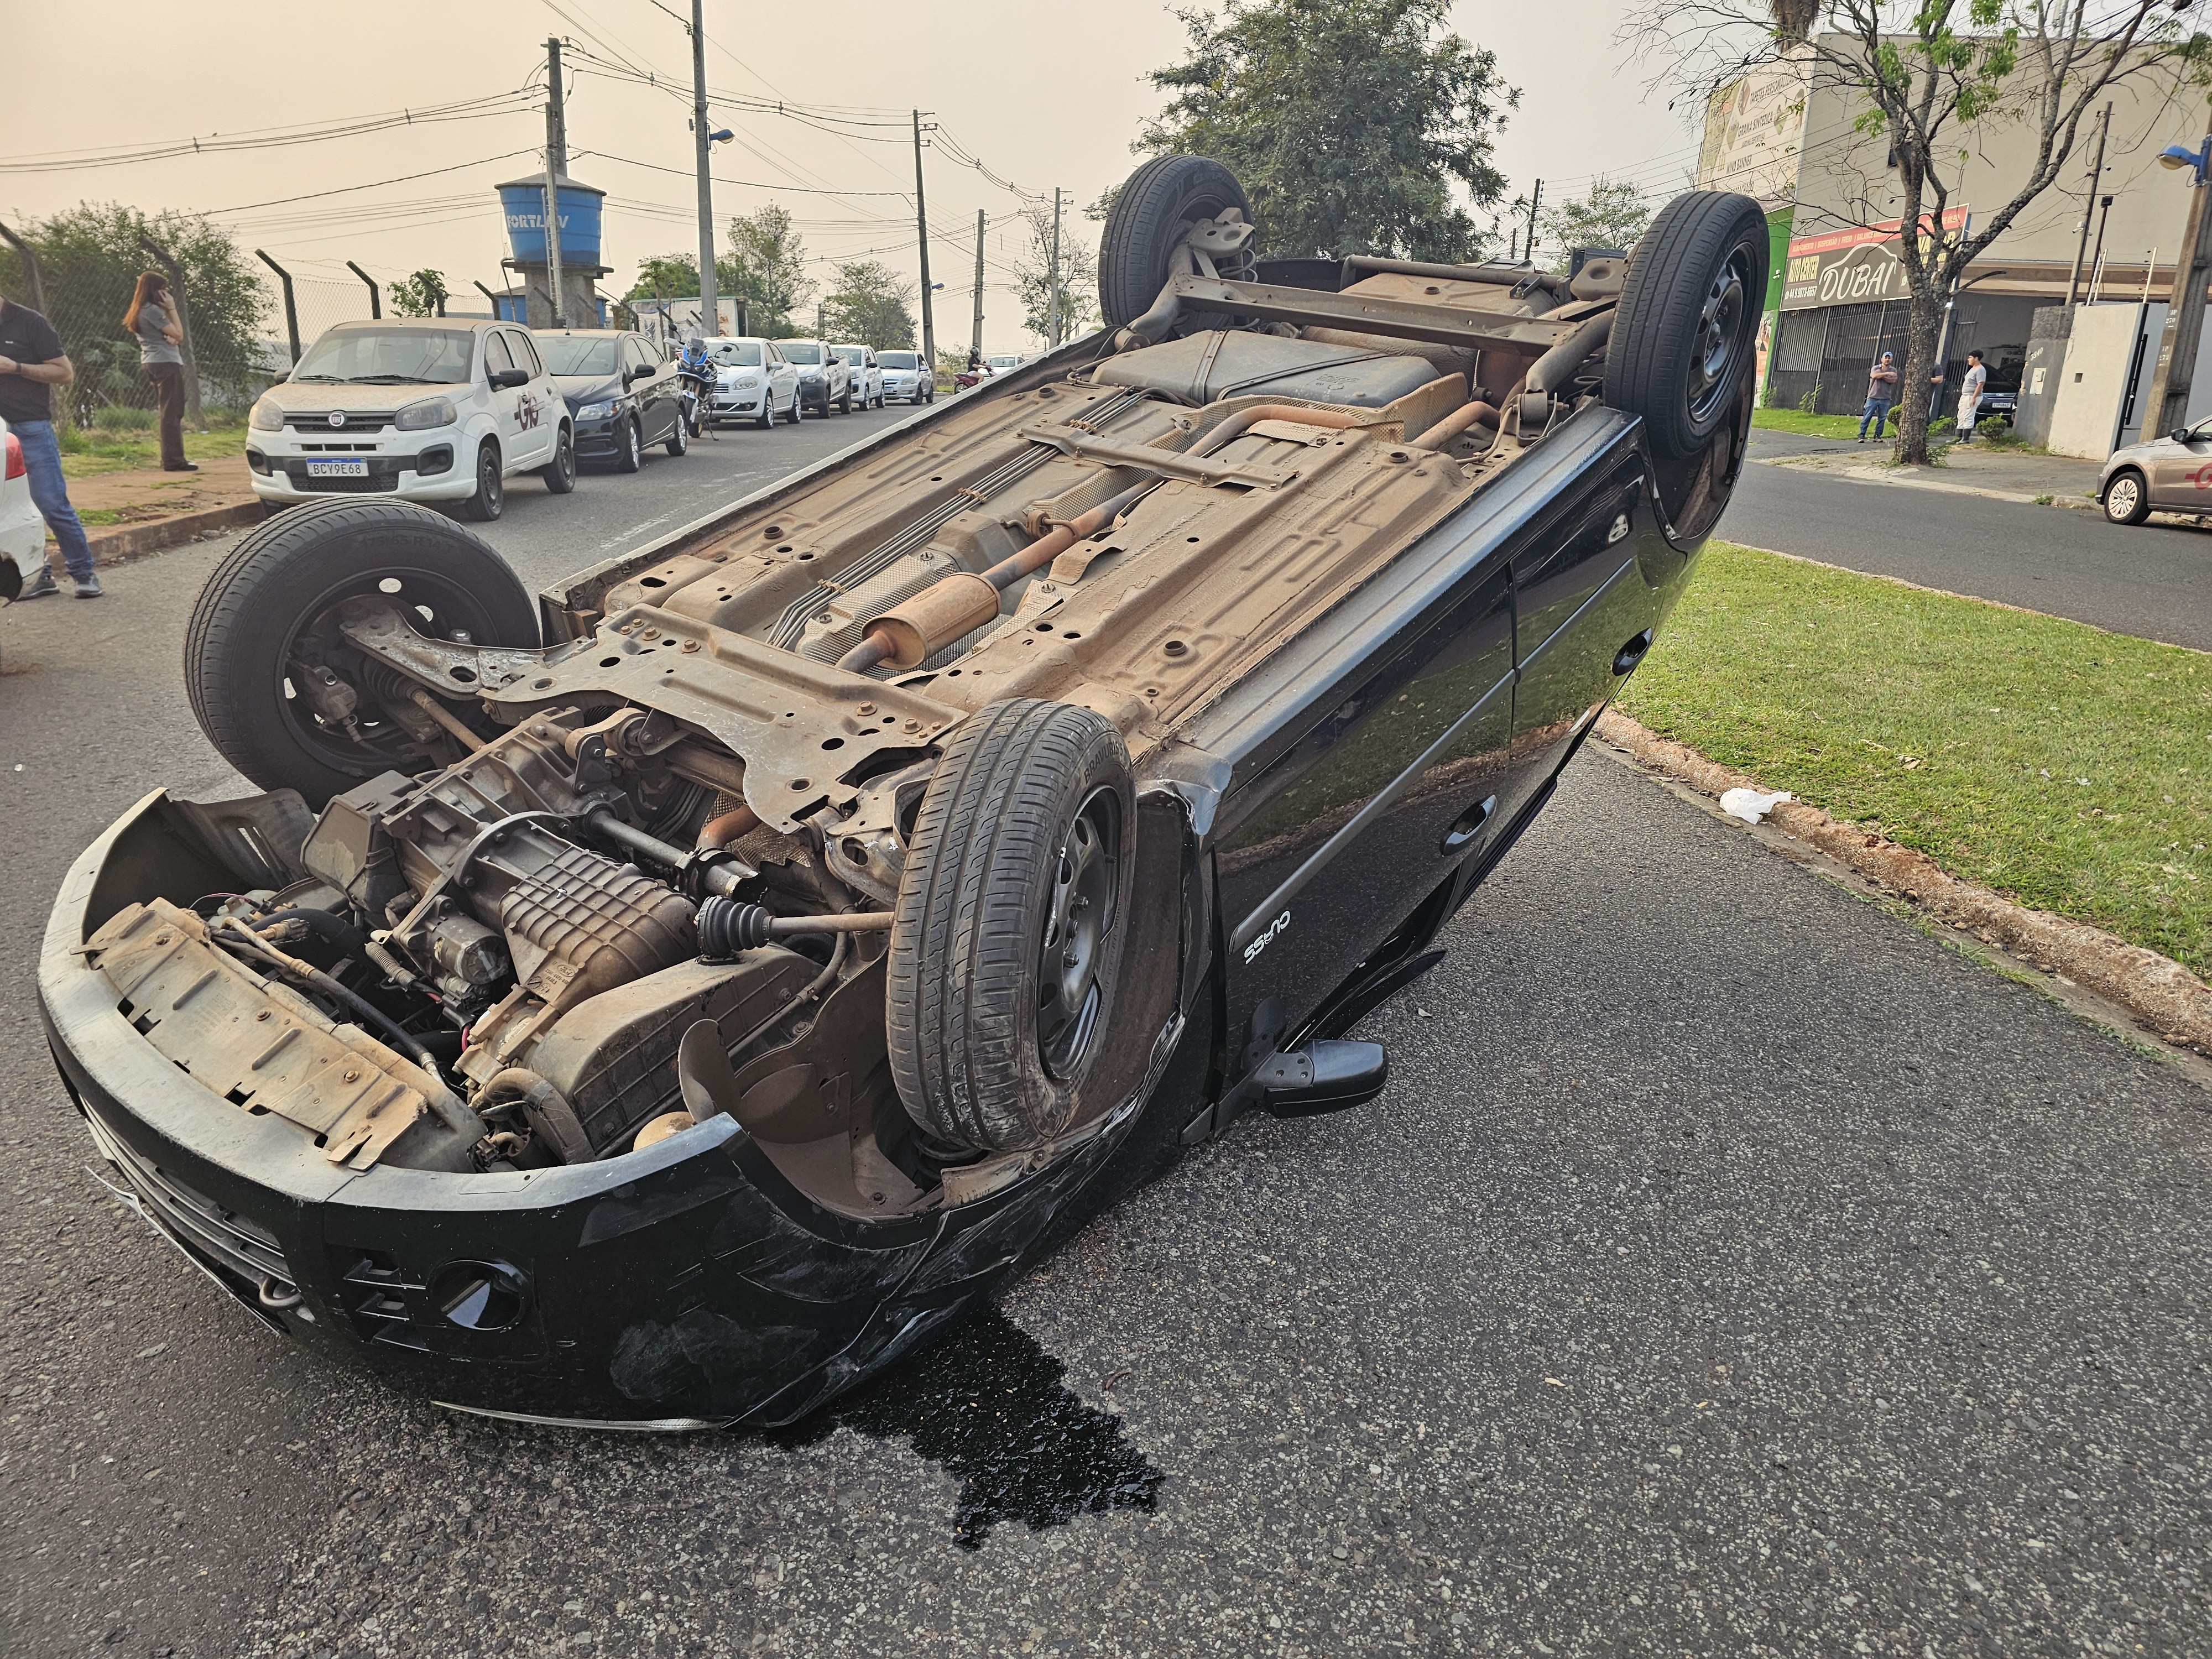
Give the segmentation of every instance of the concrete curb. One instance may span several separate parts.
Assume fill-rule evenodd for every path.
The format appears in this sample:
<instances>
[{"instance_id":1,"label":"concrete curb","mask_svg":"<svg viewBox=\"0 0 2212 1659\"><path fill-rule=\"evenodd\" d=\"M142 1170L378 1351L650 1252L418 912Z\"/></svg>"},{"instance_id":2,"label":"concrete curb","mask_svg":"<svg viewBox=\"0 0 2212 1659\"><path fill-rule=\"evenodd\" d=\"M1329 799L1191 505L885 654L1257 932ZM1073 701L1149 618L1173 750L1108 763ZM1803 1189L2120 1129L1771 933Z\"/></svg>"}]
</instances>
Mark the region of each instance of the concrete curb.
<instances>
[{"instance_id":1,"label":"concrete curb","mask_svg":"<svg viewBox=\"0 0 2212 1659\"><path fill-rule=\"evenodd\" d=\"M2201 1055L2212 1055L2212 988L2176 962L2091 926L2024 907L1949 874L1928 857L1805 803L1778 804L1765 820L1784 835L1807 844L1877 887L1906 898L1933 918L2009 950L2046 973L2060 975L2124 1009L2147 1032ZM1610 708L1599 720L1595 733L1653 771L1713 797L1735 787L1763 787L1757 781L1651 732Z\"/></svg>"},{"instance_id":2,"label":"concrete curb","mask_svg":"<svg viewBox=\"0 0 2212 1659\"><path fill-rule=\"evenodd\" d=\"M2050 491L2051 500L2044 502L2037 494L1923 477L1902 477L1869 466L1834 467L1808 463L1802 457L1765 457L1759 464L1813 472L1830 477L1887 486L1934 490L2029 505L2096 508L2098 502Z\"/></svg>"},{"instance_id":3,"label":"concrete curb","mask_svg":"<svg viewBox=\"0 0 2212 1659\"><path fill-rule=\"evenodd\" d=\"M121 526L97 534L88 533L88 539L96 563L106 566L190 542L207 534L260 522L267 517L267 507L257 501L206 509L135 525ZM48 550L50 556L54 550L50 541Z\"/></svg>"}]
</instances>

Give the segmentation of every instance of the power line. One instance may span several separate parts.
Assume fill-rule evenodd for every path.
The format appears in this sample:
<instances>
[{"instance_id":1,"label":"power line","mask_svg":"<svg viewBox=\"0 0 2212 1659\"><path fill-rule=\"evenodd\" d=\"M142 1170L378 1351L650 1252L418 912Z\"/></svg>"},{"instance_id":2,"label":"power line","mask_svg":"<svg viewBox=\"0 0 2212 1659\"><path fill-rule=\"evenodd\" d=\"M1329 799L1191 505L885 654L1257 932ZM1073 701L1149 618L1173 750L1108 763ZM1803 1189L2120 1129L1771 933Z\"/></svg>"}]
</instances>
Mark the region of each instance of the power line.
<instances>
[{"instance_id":1,"label":"power line","mask_svg":"<svg viewBox=\"0 0 2212 1659\"><path fill-rule=\"evenodd\" d=\"M509 151L466 162L416 173L265 202L207 210L208 216L219 216L376 188L403 182L408 182L524 155L538 154L533 148Z\"/></svg>"},{"instance_id":2,"label":"power line","mask_svg":"<svg viewBox=\"0 0 2212 1659\"><path fill-rule=\"evenodd\" d=\"M714 182L746 188L842 197L895 197L910 201L911 191L852 191L726 179L712 174ZM604 151L580 149L572 152L572 157L588 156L635 167L690 178L695 176L693 170L650 163Z\"/></svg>"},{"instance_id":3,"label":"power line","mask_svg":"<svg viewBox=\"0 0 2212 1659\"><path fill-rule=\"evenodd\" d=\"M357 136L404 126L429 125L514 113L530 109L527 89L519 88L489 96L421 110L404 110L377 116L354 118L338 124L282 131L264 129L232 136L213 135L173 141L124 150L61 152L0 162L0 174L21 174L81 170L141 163L187 155L231 153Z\"/></svg>"}]
</instances>

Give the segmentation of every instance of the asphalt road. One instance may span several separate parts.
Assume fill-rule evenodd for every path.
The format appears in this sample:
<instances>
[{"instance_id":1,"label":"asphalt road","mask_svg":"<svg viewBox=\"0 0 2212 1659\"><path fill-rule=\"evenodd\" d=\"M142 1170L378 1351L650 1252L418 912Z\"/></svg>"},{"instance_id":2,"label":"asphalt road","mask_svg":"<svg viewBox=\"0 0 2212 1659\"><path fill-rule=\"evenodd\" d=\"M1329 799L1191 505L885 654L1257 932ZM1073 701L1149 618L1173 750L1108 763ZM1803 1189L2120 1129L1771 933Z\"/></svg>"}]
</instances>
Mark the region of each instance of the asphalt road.
<instances>
[{"instance_id":1,"label":"asphalt road","mask_svg":"<svg viewBox=\"0 0 2212 1659\"><path fill-rule=\"evenodd\" d=\"M2072 618L2112 630L2212 651L2212 532L2160 524L2128 527L2110 525L2100 514L1832 477L1806 469L1756 465L1760 457L1852 447L1755 430L1750 465L1719 531L1730 540Z\"/></svg>"},{"instance_id":2,"label":"asphalt road","mask_svg":"<svg viewBox=\"0 0 2212 1659\"><path fill-rule=\"evenodd\" d=\"M1578 760L1557 803L1449 934L1445 964L1369 1022L1395 1061L1391 1090L1373 1107L1307 1122L1248 1121L1089 1229L971 1328L805 1433L629 1438L499 1427L410 1402L272 1340L94 1183L92 1152L47 1067L28 981L49 896L75 849L154 783L214 798L240 787L193 727L175 681L185 609L221 548L210 544L117 570L100 605L58 600L0 613L0 775L13 879L0 889L0 956L17 994L0 1008L0 1107L15 1152L0 1233L0 1648L13 1655L1012 1654L2192 1653L2212 1625L2212 1381L2207 1372L2212 1112L2176 1073L1604 758ZM610 520L540 511L524 489L495 536L565 571ZM646 494L689 461L584 486L564 508Z\"/></svg>"}]
</instances>

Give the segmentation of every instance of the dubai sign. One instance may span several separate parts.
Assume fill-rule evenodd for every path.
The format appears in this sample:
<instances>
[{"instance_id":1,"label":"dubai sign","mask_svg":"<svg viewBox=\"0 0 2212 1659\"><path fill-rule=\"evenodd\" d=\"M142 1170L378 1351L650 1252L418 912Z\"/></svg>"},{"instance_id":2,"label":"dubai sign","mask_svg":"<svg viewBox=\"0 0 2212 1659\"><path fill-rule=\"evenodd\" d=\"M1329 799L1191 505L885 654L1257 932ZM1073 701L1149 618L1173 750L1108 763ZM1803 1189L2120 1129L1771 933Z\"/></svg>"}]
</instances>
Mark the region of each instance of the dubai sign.
<instances>
[{"instance_id":1,"label":"dubai sign","mask_svg":"<svg viewBox=\"0 0 2212 1659\"><path fill-rule=\"evenodd\" d=\"M1789 311L1906 298L1909 288L1901 258L1901 220L1887 220L1869 226L1854 227L1796 238L1789 243L1780 301L1781 310ZM1961 231L1969 222L1969 210L1955 206L1944 211L1942 225L1946 232ZM1923 224L1933 225L1933 216L1923 216Z\"/></svg>"}]
</instances>

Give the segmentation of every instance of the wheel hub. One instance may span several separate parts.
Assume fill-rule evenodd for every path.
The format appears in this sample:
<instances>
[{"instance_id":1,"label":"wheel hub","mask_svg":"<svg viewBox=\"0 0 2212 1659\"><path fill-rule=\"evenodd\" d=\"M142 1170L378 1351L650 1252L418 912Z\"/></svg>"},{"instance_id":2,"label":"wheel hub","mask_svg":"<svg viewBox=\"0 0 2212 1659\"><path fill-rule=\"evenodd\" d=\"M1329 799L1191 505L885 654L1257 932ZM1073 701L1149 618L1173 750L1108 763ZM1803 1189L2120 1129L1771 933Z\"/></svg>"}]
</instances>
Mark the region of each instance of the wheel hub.
<instances>
[{"instance_id":1,"label":"wheel hub","mask_svg":"<svg viewBox=\"0 0 2212 1659\"><path fill-rule=\"evenodd\" d=\"M1723 392L1740 346L1748 299L1747 287L1748 271L1742 252L1733 254L1716 276L1701 305L1691 363L1688 401L1693 418L1702 419Z\"/></svg>"},{"instance_id":2,"label":"wheel hub","mask_svg":"<svg viewBox=\"0 0 2212 1659\"><path fill-rule=\"evenodd\" d=\"M1040 956L1038 1041L1047 1071L1064 1079L1079 1071L1092 1044L1104 988L1097 979L1103 945L1116 920L1119 873L1119 800L1110 788L1100 787L1087 797L1077 812L1057 858Z\"/></svg>"}]
</instances>

